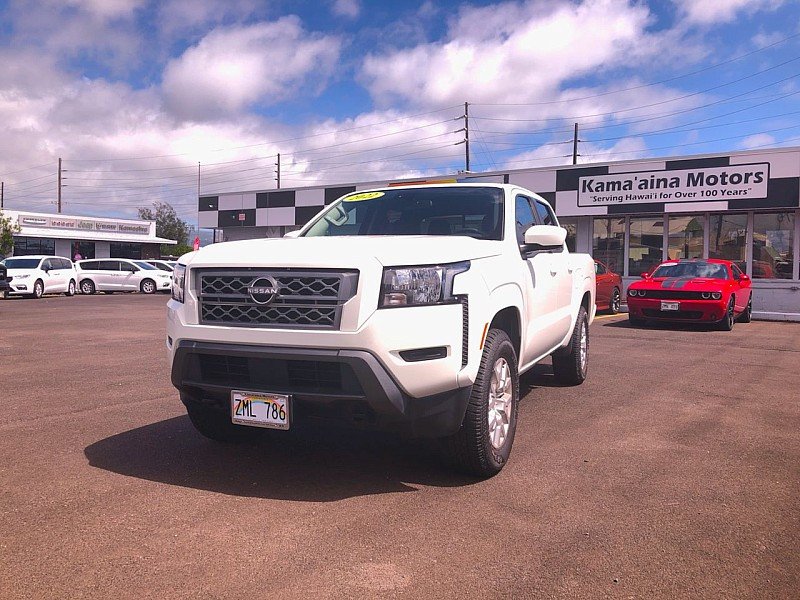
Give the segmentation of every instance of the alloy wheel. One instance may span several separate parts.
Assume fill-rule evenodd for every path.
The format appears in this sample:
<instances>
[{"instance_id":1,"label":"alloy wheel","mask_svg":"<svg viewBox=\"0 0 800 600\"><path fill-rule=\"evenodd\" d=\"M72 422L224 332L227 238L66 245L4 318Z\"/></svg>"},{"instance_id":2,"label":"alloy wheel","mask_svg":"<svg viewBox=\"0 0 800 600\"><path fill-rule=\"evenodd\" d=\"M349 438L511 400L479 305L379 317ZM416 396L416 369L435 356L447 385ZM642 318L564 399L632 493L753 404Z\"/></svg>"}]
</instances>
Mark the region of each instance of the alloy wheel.
<instances>
[{"instance_id":1,"label":"alloy wheel","mask_svg":"<svg viewBox=\"0 0 800 600\"><path fill-rule=\"evenodd\" d=\"M513 385L510 367L505 358L499 357L495 363L492 373L489 390L488 409L488 429L490 442L493 448L497 450L503 447L508 436L511 421L513 406Z\"/></svg>"}]
</instances>

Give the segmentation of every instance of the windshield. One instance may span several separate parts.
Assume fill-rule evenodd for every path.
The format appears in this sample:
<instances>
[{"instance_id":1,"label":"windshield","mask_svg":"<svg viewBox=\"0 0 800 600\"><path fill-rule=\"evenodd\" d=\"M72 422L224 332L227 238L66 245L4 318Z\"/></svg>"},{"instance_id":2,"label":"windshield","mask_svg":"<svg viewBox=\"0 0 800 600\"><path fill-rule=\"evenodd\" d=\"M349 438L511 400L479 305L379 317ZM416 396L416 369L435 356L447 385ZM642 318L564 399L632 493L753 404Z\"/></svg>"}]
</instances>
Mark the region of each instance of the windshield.
<instances>
[{"instance_id":1,"label":"windshield","mask_svg":"<svg viewBox=\"0 0 800 600\"><path fill-rule=\"evenodd\" d=\"M5 266L9 269L33 269L37 268L39 264L41 259L21 258L9 258L4 261Z\"/></svg>"},{"instance_id":2,"label":"windshield","mask_svg":"<svg viewBox=\"0 0 800 600\"><path fill-rule=\"evenodd\" d=\"M142 261L134 261L134 264L145 270L158 270L157 268L150 264L146 262Z\"/></svg>"},{"instance_id":3,"label":"windshield","mask_svg":"<svg viewBox=\"0 0 800 600\"><path fill-rule=\"evenodd\" d=\"M681 263L666 264L658 267L652 277L682 277L707 278L728 279L728 271L725 265L716 263L694 262L679 262Z\"/></svg>"},{"instance_id":4,"label":"windshield","mask_svg":"<svg viewBox=\"0 0 800 600\"><path fill-rule=\"evenodd\" d=\"M482 239L501 240L503 223L503 189L489 187L440 187L436 188L402 188L373 192L351 194L340 203L333 204L305 233L303 237L374 235L461 235Z\"/></svg>"}]
</instances>

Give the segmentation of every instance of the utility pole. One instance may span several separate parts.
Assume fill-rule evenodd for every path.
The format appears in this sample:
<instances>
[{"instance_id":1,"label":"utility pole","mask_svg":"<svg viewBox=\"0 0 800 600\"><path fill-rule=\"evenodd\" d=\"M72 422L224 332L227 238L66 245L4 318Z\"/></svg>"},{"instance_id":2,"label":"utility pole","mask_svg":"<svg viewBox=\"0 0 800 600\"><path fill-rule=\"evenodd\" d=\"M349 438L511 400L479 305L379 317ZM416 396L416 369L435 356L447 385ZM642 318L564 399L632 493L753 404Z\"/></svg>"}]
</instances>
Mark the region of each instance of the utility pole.
<instances>
[{"instance_id":1,"label":"utility pole","mask_svg":"<svg viewBox=\"0 0 800 600\"><path fill-rule=\"evenodd\" d=\"M58 162L58 178L57 201L57 211L60 215L62 208L62 158L59 157Z\"/></svg>"},{"instance_id":2,"label":"utility pole","mask_svg":"<svg viewBox=\"0 0 800 600\"><path fill-rule=\"evenodd\" d=\"M578 151L578 144L579 140L578 137L578 125L577 121L574 125L573 151L573 155L572 164L575 165L577 164L577 157L579 156Z\"/></svg>"},{"instance_id":3,"label":"utility pole","mask_svg":"<svg viewBox=\"0 0 800 600\"><path fill-rule=\"evenodd\" d=\"M465 113L464 117L465 127L465 171L468 172L470 171L470 161L469 138L469 123L468 102L465 102L464 105Z\"/></svg>"},{"instance_id":4,"label":"utility pole","mask_svg":"<svg viewBox=\"0 0 800 600\"><path fill-rule=\"evenodd\" d=\"M0 209L1 211L4 205L4 181L0 183Z\"/></svg>"},{"instance_id":5,"label":"utility pole","mask_svg":"<svg viewBox=\"0 0 800 600\"><path fill-rule=\"evenodd\" d=\"M275 163L276 169L276 173L277 175L275 179L277 182L277 189L281 189L281 156L279 152L277 155L277 162Z\"/></svg>"}]
</instances>

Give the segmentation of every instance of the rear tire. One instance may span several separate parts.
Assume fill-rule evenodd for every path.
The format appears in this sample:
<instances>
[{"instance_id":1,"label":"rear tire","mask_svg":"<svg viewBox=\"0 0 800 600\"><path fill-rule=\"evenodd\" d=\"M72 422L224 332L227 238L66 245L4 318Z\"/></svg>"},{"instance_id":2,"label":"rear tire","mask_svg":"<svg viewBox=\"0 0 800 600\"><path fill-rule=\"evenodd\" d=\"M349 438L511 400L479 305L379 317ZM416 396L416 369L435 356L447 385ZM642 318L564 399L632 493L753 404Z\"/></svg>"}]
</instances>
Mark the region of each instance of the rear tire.
<instances>
[{"instance_id":1,"label":"rear tire","mask_svg":"<svg viewBox=\"0 0 800 600\"><path fill-rule=\"evenodd\" d=\"M621 294L619 288L614 288L611 297L609 304L609 314L617 314L620 312L621 304Z\"/></svg>"},{"instance_id":2,"label":"rear tire","mask_svg":"<svg viewBox=\"0 0 800 600\"><path fill-rule=\"evenodd\" d=\"M581 305L572 335L569 347L566 351L555 352L552 356L553 369L556 380L560 383L567 385L579 385L585 380L588 368L589 335L587 314L585 308Z\"/></svg>"},{"instance_id":3,"label":"rear tire","mask_svg":"<svg viewBox=\"0 0 800 600\"><path fill-rule=\"evenodd\" d=\"M95 293L96 289L94 283L90 280L86 279L80 282L80 287L81 293L87 295L91 295Z\"/></svg>"},{"instance_id":4,"label":"rear tire","mask_svg":"<svg viewBox=\"0 0 800 600\"><path fill-rule=\"evenodd\" d=\"M444 439L445 453L457 469L468 474L482 478L488 478L500 472L509 459L516 431L519 400L519 381L516 352L507 334L499 329L491 329L487 335L479 369L460 429L453 435Z\"/></svg>"},{"instance_id":5,"label":"rear tire","mask_svg":"<svg viewBox=\"0 0 800 600\"><path fill-rule=\"evenodd\" d=\"M191 401L184 401L189 418L196 430L206 438L223 443L240 443L255 439L262 432L256 428L232 424L228 413Z\"/></svg>"},{"instance_id":6,"label":"rear tire","mask_svg":"<svg viewBox=\"0 0 800 600\"><path fill-rule=\"evenodd\" d=\"M154 281L150 279L146 279L141 282L140 287L140 291L145 294L154 294L157 290L156 285Z\"/></svg>"}]
</instances>

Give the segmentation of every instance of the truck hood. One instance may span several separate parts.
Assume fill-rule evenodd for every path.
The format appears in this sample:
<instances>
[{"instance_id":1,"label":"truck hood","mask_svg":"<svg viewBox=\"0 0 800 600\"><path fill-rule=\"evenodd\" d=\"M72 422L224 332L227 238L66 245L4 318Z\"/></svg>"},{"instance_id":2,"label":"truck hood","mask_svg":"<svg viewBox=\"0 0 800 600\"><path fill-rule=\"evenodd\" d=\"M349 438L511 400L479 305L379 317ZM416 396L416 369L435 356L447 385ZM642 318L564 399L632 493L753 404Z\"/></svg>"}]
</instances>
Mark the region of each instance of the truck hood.
<instances>
[{"instance_id":1,"label":"truck hood","mask_svg":"<svg viewBox=\"0 0 800 600\"><path fill-rule=\"evenodd\" d=\"M305 268L357 268L367 262L377 261L384 266L406 266L450 263L499 255L502 251L502 242L476 239L463 236L344 236L338 237L288 238L275 238L222 243L210 245L180 259L193 267L246 266Z\"/></svg>"}]
</instances>

